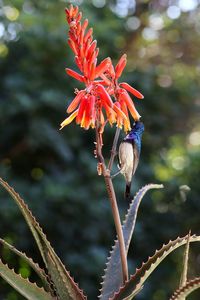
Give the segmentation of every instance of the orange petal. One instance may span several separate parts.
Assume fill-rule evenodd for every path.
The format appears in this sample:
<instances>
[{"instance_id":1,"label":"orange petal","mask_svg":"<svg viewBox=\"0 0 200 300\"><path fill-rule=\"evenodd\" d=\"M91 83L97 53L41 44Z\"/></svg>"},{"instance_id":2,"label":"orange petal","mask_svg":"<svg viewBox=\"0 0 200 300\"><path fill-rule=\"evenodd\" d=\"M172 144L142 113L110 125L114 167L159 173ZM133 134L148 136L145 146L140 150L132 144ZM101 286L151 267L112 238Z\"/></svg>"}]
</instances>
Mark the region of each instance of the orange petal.
<instances>
[{"instance_id":1,"label":"orange petal","mask_svg":"<svg viewBox=\"0 0 200 300\"><path fill-rule=\"evenodd\" d=\"M75 43L72 41L74 40L68 39L68 43L70 47L75 54L75 55L79 55L78 54Z\"/></svg>"},{"instance_id":2,"label":"orange petal","mask_svg":"<svg viewBox=\"0 0 200 300\"><path fill-rule=\"evenodd\" d=\"M67 17L69 16L69 9L67 8L65 8L65 12Z\"/></svg>"},{"instance_id":3,"label":"orange petal","mask_svg":"<svg viewBox=\"0 0 200 300\"><path fill-rule=\"evenodd\" d=\"M86 78L87 76L88 78L89 70L89 65L87 60L86 59L85 57L83 60L83 72Z\"/></svg>"},{"instance_id":4,"label":"orange petal","mask_svg":"<svg viewBox=\"0 0 200 300\"><path fill-rule=\"evenodd\" d=\"M82 116L82 117L80 126L83 127L85 127L85 109Z\"/></svg>"},{"instance_id":5,"label":"orange petal","mask_svg":"<svg viewBox=\"0 0 200 300\"><path fill-rule=\"evenodd\" d=\"M87 59L91 58L90 57L93 53L96 47L97 43L97 42L95 39L91 44L88 50Z\"/></svg>"},{"instance_id":6,"label":"orange petal","mask_svg":"<svg viewBox=\"0 0 200 300\"><path fill-rule=\"evenodd\" d=\"M68 113L70 113L76 109L81 100L81 99L85 93L85 90L80 90L82 91L79 91L75 98L73 100L68 107L67 112Z\"/></svg>"},{"instance_id":7,"label":"orange petal","mask_svg":"<svg viewBox=\"0 0 200 300\"><path fill-rule=\"evenodd\" d=\"M65 69L67 74L72 77L78 80L79 81L84 82L85 81L84 76L83 76L72 70L68 68Z\"/></svg>"},{"instance_id":8,"label":"orange petal","mask_svg":"<svg viewBox=\"0 0 200 300\"><path fill-rule=\"evenodd\" d=\"M109 106L112 108L113 107L113 103L110 96L106 90L103 85L99 84L98 86L97 84L97 92L98 92L101 99L102 100L104 100L101 102L104 102Z\"/></svg>"},{"instance_id":9,"label":"orange petal","mask_svg":"<svg viewBox=\"0 0 200 300\"><path fill-rule=\"evenodd\" d=\"M124 101L120 101L121 109L123 112L127 117L128 118L129 114L128 116L128 111L126 103Z\"/></svg>"},{"instance_id":10,"label":"orange petal","mask_svg":"<svg viewBox=\"0 0 200 300\"><path fill-rule=\"evenodd\" d=\"M122 113L117 113L117 127L122 128L122 126L124 122L123 116L120 114ZM115 102L114 109L117 109L117 112L119 109L119 112L121 112L121 106L119 102Z\"/></svg>"},{"instance_id":11,"label":"orange petal","mask_svg":"<svg viewBox=\"0 0 200 300\"><path fill-rule=\"evenodd\" d=\"M76 64L82 73L83 70L82 65L78 56L75 56L75 60Z\"/></svg>"},{"instance_id":12,"label":"orange petal","mask_svg":"<svg viewBox=\"0 0 200 300\"><path fill-rule=\"evenodd\" d=\"M116 112L106 104L104 104L104 106L106 114L108 120L111 125L116 122Z\"/></svg>"},{"instance_id":13,"label":"orange petal","mask_svg":"<svg viewBox=\"0 0 200 300\"><path fill-rule=\"evenodd\" d=\"M84 127L86 130L89 129L91 122L91 104L90 99L88 99L85 109L84 115L83 119L81 123L81 127Z\"/></svg>"},{"instance_id":14,"label":"orange petal","mask_svg":"<svg viewBox=\"0 0 200 300\"><path fill-rule=\"evenodd\" d=\"M96 101L96 97L92 95L90 98L90 106L91 112L90 110L91 117L90 115L91 119L92 124L95 124L96 118L96 109L95 105Z\"/></svg>"},{"instance_id":15,"label":"orange petal","mask_svg":"<svg viewBox=\"0 0 200 300\"><path fill-rule=\"evenodd\" d=\"M111 85L111 81L103 74L100 75L100 76L104 81L106 84L106 85L110 86Z\"/></svg>"},{"instance_id":16,"label":"orange petal","mask_svg":"<svg viewBox=\"0 0 200 300\"><path fill-rule=\"evenodd\" d=\"M77 14L79 9L78 6L75 6L73 12L73 18L75 18Z\"/></svg>"},{"instance_id":17,"label":"orange petal","mask_svg":"<svg viewBox=\"0 0 200 300\"><path fill-rule=\"evenodd\" d=\"M84 38L84 43L86 43L88 39L88 38L92 36L93 30L94 29L90 28L89 29L86 34Z\"/></svg>"},{"instance_id":18,"label":"orange petal","mask_svg":"<svg viewBox=\"0 0 200 300\"><path fill-rule=\"evenodd\" d=\"M88 19L85 19L82 26L82 30L85 32L86 27L87 28L89 21L88 23Z\"/></svg>"},{"instance_id":19,"label":"orange petal","mask_svg":"<svg viewBox=\"0 0 200 300\"><path fill-rule=\"evenodd\" d=\"M79 124L80 124L84 116L84 112L86 107L87 102L87 98L85 97L83 97L80 104L78 109L78 113L76 119L76 123Z\"/></svg>"},{"instance_id":20,"label":"orange petal","mask_svg":"<svg viewBox=\"0 0 200 300\"><path fill-rule=\"evenodd\" d=\"M119 103L120 102L115 102L113 106L114 111L116 112L118 117L120 117L124 119L127 119L127 117L121 109L121 107Z\"/></svg>"},{"instance_id":21,"label":"orange petal","mask_svg":"<svg viewBox=\"0 0 200 300\"><path fill-rule=\"evenodd\" d=\"M77 21L77 27L76 36L79 36L81 31L81 23Z\"/></svg>"},{"instance_id":22,"label":"orange petal","mask_svg":"<svg viewBox=\"0 0 200 300\"><path fill-rule=\"evenodd\" d=\"M73 12L73 8L74 10L72 3L69 8L69 16L72 17Z\"/></svg>"},{"instance_id":23,"label":"orange petal","mask_svg":"<svg viewBox=\"0 0 200 300\"><path fill-rule=\"evenodd\" d=\"M127 56L125 53L120 59L115 68L116 75L116 79L120 77L126 65L127 61Z\"/></svg>"},{"instance_id":24,"label":"orange petal","mask_svg":"<svg viewBox=\"0 0 200 300\"><path fill-rule=\"evenodd\" d=\"M89 77L92 82L93 81L95 77L95 72L97 60L96 57L94 61L91 65L90 71L89 74L90 72Z\"/></svg>"},{"instance_id":25,"label":"orange petal","mask_svg":"<svg viewBox=\"0 0 200 300\"><path fill-rule=\"evenodd\" d=\"M82 17L82 13L80 11L76 19L76 22L79 22L80 21Z\"/></svg>"},{"instance_id":26,"label":"orange petal","mask_svg":"<svg viewBox=\"0 0 200 300\"><path fill-rule=\"evenodd\" d=\"M124 100L126 103L130 112L136 122L137 121L141 118L139 117L141 117L137 111L133 102L129 95L125 90L124 93L120 95L120 98Z\"/></svg>"},{"instance_id":27,"label":"orange petal","mask_svg":"<svg viewBox=\"0 0 200 300\"><path fill-rule=\"evenodd\" d=\"M136 97L140 99L143 99L144 97L139 91L129 85L128 83L123 82L119 84L122 88L124 88L131 93Z\"/></svg>"},{"instance_id":28,"label":"orange petal","mask_svg":"<svg viewBox=\"0 0 200 300\"><path fill-rule=\"evenodd\" d=\"M108 68L111 62L110 58L109 57L105 59L96 67L95 74L95 78L99 77L100 74L105 72Z\"/></svg>"},{"instance_id":29,"label":"orange petal","mask_svg":"<svg viewBox=\"0 0 200 300\"><path fill-rule=\"evenodd\" d=\"M100 113L100 121L101 125L104 125L105 121L105 120L102 110Z\"/></svg>"},{"instance_id":30,"label":"orange petal","mask_svg":"<svg viewBox=\"0 0 200 300\"><path fill-rule=\"evenodd\" d=\"M78 108L77 110L73 112L70 116L63 121L60 125L61 126L60 130L64 127L72 122L77 115L78 113Z\"/></svg>"}]
</instances>

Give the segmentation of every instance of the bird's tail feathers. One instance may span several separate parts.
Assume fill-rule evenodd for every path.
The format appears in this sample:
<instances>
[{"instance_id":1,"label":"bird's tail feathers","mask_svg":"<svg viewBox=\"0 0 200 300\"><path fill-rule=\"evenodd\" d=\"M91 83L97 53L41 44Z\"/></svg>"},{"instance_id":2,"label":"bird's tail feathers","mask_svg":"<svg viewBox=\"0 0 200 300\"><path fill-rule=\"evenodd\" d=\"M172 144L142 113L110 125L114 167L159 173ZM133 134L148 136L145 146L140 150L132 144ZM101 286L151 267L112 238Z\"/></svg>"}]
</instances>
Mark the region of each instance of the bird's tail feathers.
<instances>
[{"instance_id":1,"label":"bird's tail feathers","mask_svg":"<svg viewBox=\"0 0 200 300\"><path fill-rule=\"evenodd\" d=\"M125 199L130 200L131 196L130 194L131 188L131 182L130 182L126 184L125 197Z\"/></svg>"}]
</instances>

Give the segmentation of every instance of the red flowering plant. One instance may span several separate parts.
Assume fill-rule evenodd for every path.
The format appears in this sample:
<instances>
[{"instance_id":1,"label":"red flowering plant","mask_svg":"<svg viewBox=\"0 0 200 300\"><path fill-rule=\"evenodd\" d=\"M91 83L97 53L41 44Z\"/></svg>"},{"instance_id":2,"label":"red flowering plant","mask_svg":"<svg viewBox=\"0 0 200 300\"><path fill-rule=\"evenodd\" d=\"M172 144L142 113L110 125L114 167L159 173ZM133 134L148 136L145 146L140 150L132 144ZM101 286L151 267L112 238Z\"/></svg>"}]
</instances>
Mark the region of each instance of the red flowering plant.
<instances>
[{"instance_id":1,"label":"red flowering plant","mask_svg":"<svg viewBox=\"0 0 200 300\"><path fill-rule=\"evenodd\" d=\"M134 231L139 205L146 192L152 189L162 188L162 185L154 184L149 184L141 188L134 198L130 197L130 206L123 222L121 220L111 174L112 166L115 158L120 129L124 129L126 133L132 131L130 117L134 118L135 124L139 122L140 116L135 107L129 93L139 99L143 98L142 94L125 82L119 83L119 79L126 65L127 59L125 53L114 67L109 57L98 63L99 50L95 41L92 36L93 32L91 28L87 29L88 23L87 19L81 23L82 15L78 8L71 5L66 11L66 16L69 27L69 36L68 43L75 56L75 61L80 73L70 69L66 69L67 74L84 84L85 88L81 90L75 89L76 95L66 110L70 114L61 124L61 129L69 124L75 119L76 123L87 130L91 127L96 130L95 155L98 161L98 174L104 176L105 183L111 205L117 236L107 261L101 289L99 299L104 300L131 300L140 292L149 276L160 263L164 259L177 248L185 244L186 248L184 257L183 270L179 286L170 299L175 300L182 300L193 291L200 287L200 276L193 279L187 279L187 269L190 242L200 241L200 236L189 234L183 237L171 240L154 253L141 267L136 269L133 275L129 275L127 260L128 250ZM41 267L31 259L4 240L0 239L1 243L25 261L38 275L42 284L42 288L17 274L0 260L0 276L5 280L27 299L32 300L83 300L87 298L66 269L47 239L42 229L21 197L0 177L0 184L5 188L15 201L22 213L35 239L45 265L45 269ZM111 156L107 166L102 152L103 142L103 135L106 124L116 124L116 131L111 152ZM123 159L130 161L133 156L137 159L137 151L132 154L127 151ZM131 148L126 144L125 148L119 148L120 152ZM132 176L135 170L132 165ZM131 132L127 138L131 139Z\"/></svg>"},{"instance_id":2,"label":"red flowering plant","mask_svg":"<svg viewBox=\"0 0 200 300\"><path fill-rule=\"evenodd\" d=\"M99 48L97 48L97 43L92 36L93 31L90 27L87 31L88 22L87 18L81 25L82 13L78 12L78 8L72 6L68 9L66 9L66 16L69 27L69 36L68 43L75 56L75 62L81 74L68 68L66 70L67 74L86 85L84 90L75 90L76 96L67 109L67 112L72 114L61 123L61 128L62 128L70 123L75 119L77 124L86 129L93 128L97 126L101 126L102 130L108 121L112 126L115 122L120 129L123 125L126 132L131 129L129 117L129 112L136 121L139 120L140 116L135 107L128 93L129 92L133 94L136 98L142 99L143 95L138 91L125 82L117 83L126 65L127 59L124 53L115 67L113 66L111 58L106 58L98 64L98 60Z\"/></svg>"}]
</instances>

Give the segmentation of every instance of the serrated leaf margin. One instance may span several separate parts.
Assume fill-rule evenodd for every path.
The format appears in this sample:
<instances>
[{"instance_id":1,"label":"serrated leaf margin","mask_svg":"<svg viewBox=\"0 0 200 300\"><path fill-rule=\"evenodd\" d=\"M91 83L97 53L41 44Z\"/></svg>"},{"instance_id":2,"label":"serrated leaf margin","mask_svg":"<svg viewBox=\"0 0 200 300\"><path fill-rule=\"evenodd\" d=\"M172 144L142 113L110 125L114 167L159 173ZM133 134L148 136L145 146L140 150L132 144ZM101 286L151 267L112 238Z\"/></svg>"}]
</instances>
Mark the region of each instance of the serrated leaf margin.
<instances>
[{"instance_id":1,"label":"serrated leaf margin","mask_svg":"<svg viewBox=\"0 0 200 300\"><path fill-rule=\"evenodd\" d=\"M74 280L64 266L47 239L42 229L30 210L18 193L16 193L14 189L6 182L0 177L0 183L8 192L12 197L15 202L18 206L26 221L34 237L39 249L44 262L49 272L49 274L54 285L58 296L63 300L85 300L87 296L84 296L83 291L79 289L78 284L74 282Z\"/></svg>"},{"instance_id":2,"label":"serrated leaf margin","mask_svg":"<svg viewBox=\"0 0 200 300\"><path fill-rule=\"evenodd\" d=\"M36 263L34 262L32 258L27 257L27 255L23 252L20 251L6 241L4 239L0 238L0 243L5 247L6 247L11 251L20 257L25 261L26 261L29 266L33 269L40 278L43 284L45 289L47 292L51 292L52 295L53 293L53 291L51 289L50 283L48 279L48 277L44 270Z\"/></svg>"},{"instance_id":3,"label":"serrated leaf margin","mask_svg":"<svg viewBox=\"0 0 200 300\"><path fill-rule=\"evenodd\" d=\"M100 290L101 293L99 297L100 300L106 300L112 296L120 287L123 281L120 256L119 245L118 240L115 240L115 244L112 246L112 250L110 251L110 255L107 259L106 267L104 271L104 276L102 277L103 281L101 284L102 286ZM123 232L126 251L128 253L130 242L133 234L137 216L139 206L146 192L152 189L158 189L163 188L163 184L155 184L151 183L144 186L137 192L130 204L122 226Z\"/></svg>"},{"instance_id":4,"label":"serrated leaf margin","mask_svg":"<svg viewBox=\"0 0 200 300\"><path fill-rule=\"evenodd\" d=\"M195 290L200 288L200 277L196 277L196 278L189 280L180 288L177 289L173 294L170 299L171 300L180 300L184 299Z\"/></svg>"},{"instance_id":5,"label":"serrated leaf margin","mask_svg":"<svg viewBox=\"0 0 200 300\"><path fill-rule=\"evenodd\" d=\"M127 298L125 297L130 297L127 299L133 299L133 298L141 288L144 284L146 280L163 259L167 257L171 252L183 245L187 243L188 237L188 235L187 235L183 237L178 237L178 238L172 241L171 240L166 244L165 244L150 257L148 259L140 268L136 270L135 274L131 276L130 280L127 281L124 286L121 287L117 293L115 293L114 297L112 297L108 300L122 300ZM190 238L190 243L193 242L200 242L200 235L192 235ZM133 294L132 298L129 296Z\"/></svg>"},{"instance_id":6,"label":"serrated leaf margin","mask_svg":"<svg viewBox=\"0 0 200 300\"><path fill-rule=\"evenodd\" d=\"M14 270L11 269L0 260L0 276L16 290L27 299L30 300L55 300L55 298L54 298L42 288L38 287L35 283L31 283L28 279L23 278L20 274L15 273Z\"/></svg>"}]
</instances>

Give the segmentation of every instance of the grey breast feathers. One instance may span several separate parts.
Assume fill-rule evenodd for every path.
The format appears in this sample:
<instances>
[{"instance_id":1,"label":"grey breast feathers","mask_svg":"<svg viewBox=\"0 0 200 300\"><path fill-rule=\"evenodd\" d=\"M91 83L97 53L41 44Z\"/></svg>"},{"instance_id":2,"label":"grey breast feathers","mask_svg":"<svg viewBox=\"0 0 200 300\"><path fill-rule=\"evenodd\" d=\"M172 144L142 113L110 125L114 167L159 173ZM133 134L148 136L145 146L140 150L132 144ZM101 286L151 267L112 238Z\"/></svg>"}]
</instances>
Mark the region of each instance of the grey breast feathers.
<instances>
[{"instance_id":1,"label":"grey breast feathers","mask_svg":"<svg viewBox=\"0 0 200 300\"><path fill-rule=\"evenodd\" d=\"M121 173L124 175L127 182L131 182L132 177L133 173L134 163L134 150L133 152L134 147L133 147L132 143L126 142L122 142L119 147L119 164L121 169Z\"/></svg>"}]
</instances>

